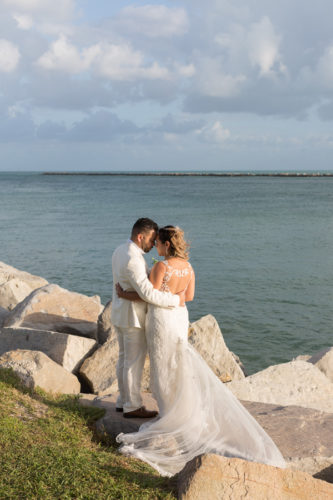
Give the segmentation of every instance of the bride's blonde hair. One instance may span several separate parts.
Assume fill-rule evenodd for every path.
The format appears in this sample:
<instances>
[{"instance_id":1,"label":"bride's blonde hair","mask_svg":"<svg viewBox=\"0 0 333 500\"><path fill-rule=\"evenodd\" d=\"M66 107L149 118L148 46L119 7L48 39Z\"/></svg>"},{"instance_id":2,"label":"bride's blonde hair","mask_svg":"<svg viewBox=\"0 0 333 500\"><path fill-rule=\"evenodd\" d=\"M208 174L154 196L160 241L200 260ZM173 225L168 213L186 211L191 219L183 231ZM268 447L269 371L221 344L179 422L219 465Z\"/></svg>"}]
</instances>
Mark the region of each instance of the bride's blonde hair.
<instances>
[{"instance_id":1,"label":"bride's blonde hair","mask_svg":"<svg viewBox=\"0 0 333 500\"><path fill-rule=\"evenodd\" d=\"M170 225L160 228L158 232L158 237L162 243L169 242L170 246L168 252L168 256L173 257L177 257L188 261L189 255L189 244L185 241L184 236L184 231L178 227Z\"/></svg>"}]
</instances>

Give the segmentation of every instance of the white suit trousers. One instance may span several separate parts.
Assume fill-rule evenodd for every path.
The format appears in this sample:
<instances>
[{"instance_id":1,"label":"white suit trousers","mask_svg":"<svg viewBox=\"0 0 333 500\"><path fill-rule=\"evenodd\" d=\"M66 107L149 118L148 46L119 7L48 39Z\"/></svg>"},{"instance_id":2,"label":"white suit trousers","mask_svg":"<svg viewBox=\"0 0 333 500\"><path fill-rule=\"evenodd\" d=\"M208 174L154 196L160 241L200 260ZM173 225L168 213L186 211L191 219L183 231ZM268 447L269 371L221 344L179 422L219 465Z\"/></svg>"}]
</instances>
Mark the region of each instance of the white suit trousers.
<instances>
[{"instance_id":1,"label":"white suit trousers","mask_svg":"<svg viewBox=\"0 0 333 500\"><path fill-rule=\"evenodd\" d=\"M141 382L143 369L147 351L147 346L145 330L133 327L127 328L115 327L119 345L119 357L117 367L117 376L118 380L119 396L116 403L116 407L123 408L124 413L136 410L142 406L141 387Z\"/></svg>"}]
</instances>

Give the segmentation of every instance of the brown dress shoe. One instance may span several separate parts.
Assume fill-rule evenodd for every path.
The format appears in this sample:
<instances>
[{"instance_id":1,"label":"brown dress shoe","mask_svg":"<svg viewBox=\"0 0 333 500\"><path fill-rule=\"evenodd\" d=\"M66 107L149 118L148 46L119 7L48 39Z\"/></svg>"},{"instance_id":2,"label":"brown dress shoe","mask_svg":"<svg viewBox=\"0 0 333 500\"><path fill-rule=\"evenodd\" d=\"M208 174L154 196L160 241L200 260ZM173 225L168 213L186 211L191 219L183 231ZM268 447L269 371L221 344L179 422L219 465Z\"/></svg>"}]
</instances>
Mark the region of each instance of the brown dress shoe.
<instances>
[{"instance_id":1,"label":"brown dress shoe","mask_svg":"<svg viewBox=\"0 0 333 500\"><path fill-rule=\"evenodd\" d=\"M154 410L152 411L148 410L143 406L133 411L123 413L123 417L126 418L152 418L157 416L158 412Z\"/></svg>"}]
</instances>

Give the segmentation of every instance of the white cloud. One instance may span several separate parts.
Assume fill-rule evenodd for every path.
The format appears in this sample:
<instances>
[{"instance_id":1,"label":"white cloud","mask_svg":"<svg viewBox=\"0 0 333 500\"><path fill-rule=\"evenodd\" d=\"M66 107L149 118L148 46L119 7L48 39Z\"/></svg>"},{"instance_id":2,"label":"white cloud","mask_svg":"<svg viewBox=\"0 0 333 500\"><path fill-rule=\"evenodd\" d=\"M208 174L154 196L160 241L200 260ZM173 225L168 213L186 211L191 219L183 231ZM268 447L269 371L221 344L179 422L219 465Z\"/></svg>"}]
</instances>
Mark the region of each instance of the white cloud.
<instances>
[{"instance_id":1,"label":"white cloud","mask_svg":"<svg viewBox=\"0 0 333 500\"><path fill-rule=\"evenodd\" d=\"M28 30L32 28L33 24L33 19L28 15L13 14L13 17L17 23L19 29L26 30Z\"/></svg>"},{"instance_id":2,"label":"white cloud","mask_svg":"<svg viewBox=\"0 0 333 500\"><path fill-rule=\"evenodd\" d=\"M213 143L219 145L223 145L230 137L230 132L226 127L225 129L220 121L216 121L213 125L207 125L201 129L197 130L196 134L205 142Z\"/></svg>"},{"instance_id":3,"label":"white cloud","mask_svg":"<svg viewBox=\"0 0 333 500\"><path fill-rule=\"evenodd\" d=\"M279 48L281 40L280 36L276 34L273 26L269 18L265 16L257 23L253 23L248 34L247 43L250 60L253 66L258 66L260 70L260 74L263 76L270 75L274 72L274 68L283 73L287 70L282 63Z\"/></svg>"},{"instance_id":4,"label":"white cloud","mask_svg":"<svg viewBox=\"0 0 333 500\"><path fill-rule=\"evenodd\" d=\"M61 34L57 40L51 44L50 50L45 53L38 59L37 64L45 69L58 70L76 74L88 69L94 57L99 50L97 47L91 47L80 52L75 46L68 41L65 35Z\"/></svg>"},{"instance_id":5,"label":"white cloud","mask_svg":"<svg viewBox=\"0 0 333 500\"><path fill-rule=\"evenodd\" d=\"M133 50L129 44L113 44L99 43L86 48L80 51L74 44L70 43L65 35L61 34L59 38L51 44L50 50L45 53L38 59L37 64L45 69L52 70L59 70L74 74L80 73L87 70L91 70L112 80L125 81L131 81L138 78L151 79L165 79L169 78L169 74L168 69L161 67L156 61L149 65L145 64L144 54L139 51Z\"/></svg>"},{"instance_id":6,"label":"white cloud","mask_svg":"<svg viewBox=\"0 0 333 500\"><path fill-rule=\"evenodd\" d=\"M0 39L0 71L7 73L9 73L15 70L17 66L20 59L20 53L18 49L14 44L9 41L4 39Z\"/></svg>"},{"instance_id":7,"label":"white cloud","mask_svg":"<svg viewBox=\"0 0 333 500\"><path fill-rule=\"evenodd\" d=\"M97 63L98 69L101 74L113 80L121 80L130 81L137 78L158 79L165 79L169 78L169 71L155 62L148 66L145 65L144 56L142 52L134 50L127 44L120 45L110 44L100 44L100 52Z\"/></svg>"},{"instance_id":8,"label":"white cloud","mask_svg":"<svg viewBox=\"0 0 333 500\"><path fill-rule=\"evenodd\" d=\"M186 33L189 27L189 20L185 9L181 8L169 8L163 5L146 5L141 7L129 6L124 8L116 19L116 23L121 29L134 34L135 33L143 35L149 38L169 37L182 35Z\"/></svg>"}]
</instances>

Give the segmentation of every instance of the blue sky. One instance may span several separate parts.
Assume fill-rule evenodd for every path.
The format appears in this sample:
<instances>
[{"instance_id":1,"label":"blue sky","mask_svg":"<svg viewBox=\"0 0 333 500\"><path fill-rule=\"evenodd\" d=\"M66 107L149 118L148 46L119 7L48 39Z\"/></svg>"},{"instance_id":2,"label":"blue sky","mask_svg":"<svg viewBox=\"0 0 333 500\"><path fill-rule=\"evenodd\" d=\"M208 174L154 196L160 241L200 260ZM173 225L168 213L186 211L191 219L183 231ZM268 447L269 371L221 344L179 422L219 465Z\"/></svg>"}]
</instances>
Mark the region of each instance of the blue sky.
<instances>
[{"instance_id":1,"label":"blue sky","mask_svg":"<svg viewBox=\"0 0 333 500\"><path fill-rule=\"evenodd\" d=\"M315 3L302 0L254 0L158 1L140 2L91 0L0 0L0 132L1 170L227 170L331 170L333 155L333 34L332 29L333 5L330 0L320 0Z\"/></svg>"}]
</instances>

